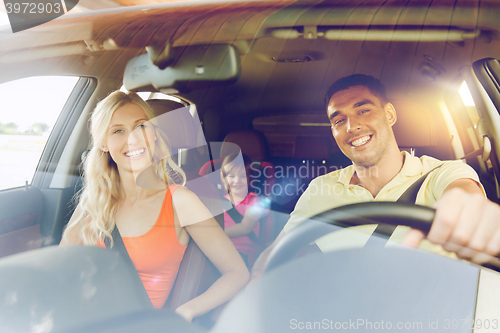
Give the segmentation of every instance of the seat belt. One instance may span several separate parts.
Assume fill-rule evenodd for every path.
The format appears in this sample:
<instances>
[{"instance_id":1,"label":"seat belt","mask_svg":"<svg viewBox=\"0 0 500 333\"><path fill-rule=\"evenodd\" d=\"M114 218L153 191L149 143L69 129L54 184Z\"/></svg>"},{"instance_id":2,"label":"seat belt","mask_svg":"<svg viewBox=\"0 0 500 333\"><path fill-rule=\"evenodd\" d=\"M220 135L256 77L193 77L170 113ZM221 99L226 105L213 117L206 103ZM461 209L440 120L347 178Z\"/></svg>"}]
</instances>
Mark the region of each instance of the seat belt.
<instances>
[{"instance_id":1,"label":"seat belt","mask_svg":"<svg viewBox=\"0 0 500 333\"><path fill-rule=\"evenodd\" d=\"M378 224L376 228L366 243L364 247L372 247L374 246L381 247L385 246L386 242L390 238L397 226L390 225L384 224ZM443 162L441 164L432 169L422 176L407 189L396 201L398 203L402 203L415 204L418 193L423 183L429 174L443 165Z\"/></svg>"},{"instance_id":2,"label":"seat belt","mask_svg":"<svg viewBox=\"0 0 500 333\"><path fill-rule=\"evenodd\" d=\"M111 236L113 240L113 247L111 247L111 241L109 238L105 238L104 242L107 249L110 249L119 252L124 259L128 266L130 267L131 271L137 274L132 274L138 285L142 286L144 293L149 301L149 297L140 278L136 268L133 263L123 242L122 238L120 234L117 225L112 231Z\"/></svg>"},{"instance_id":3,"label":"seat belt","mask_svg":"<svg viewBox=\"0 0 500 333\"><path fill-rule=\"evenodd\" d=\"M231 201L226 198L223 198L226 200L231 203L231 208L227 210L226 211L231 218L232 218L235 223L241 223L243 219L243 215L237 211L233 204L232 205ZM254 243L255 243L260 246L263 246L262 242L258 236L257 236L253 230L247 235ZM263 217L259 220L259 230L262 231L262 226L261 222Z\"/></svg>"}]
</instances>

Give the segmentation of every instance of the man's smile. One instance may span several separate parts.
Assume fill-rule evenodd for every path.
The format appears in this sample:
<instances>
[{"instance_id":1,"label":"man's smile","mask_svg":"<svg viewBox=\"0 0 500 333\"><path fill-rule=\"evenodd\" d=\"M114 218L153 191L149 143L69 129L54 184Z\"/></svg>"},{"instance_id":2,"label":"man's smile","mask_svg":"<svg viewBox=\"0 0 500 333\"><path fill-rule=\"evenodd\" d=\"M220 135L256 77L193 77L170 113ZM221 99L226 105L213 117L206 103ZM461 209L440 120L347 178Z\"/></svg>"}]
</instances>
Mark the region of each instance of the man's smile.
<instances>
[{"instance_id":1,"label":"man's smile","mask_svg":"<svg viewBox=\"0 0 500 333\"><path fill-rule=\"evenodd\" d=\"M364 135L366 136L359 137L349 142L350 145L354 147L359 147L364 145L371 140L372 136L373 135Z\"/></svg>"}]
</instances>

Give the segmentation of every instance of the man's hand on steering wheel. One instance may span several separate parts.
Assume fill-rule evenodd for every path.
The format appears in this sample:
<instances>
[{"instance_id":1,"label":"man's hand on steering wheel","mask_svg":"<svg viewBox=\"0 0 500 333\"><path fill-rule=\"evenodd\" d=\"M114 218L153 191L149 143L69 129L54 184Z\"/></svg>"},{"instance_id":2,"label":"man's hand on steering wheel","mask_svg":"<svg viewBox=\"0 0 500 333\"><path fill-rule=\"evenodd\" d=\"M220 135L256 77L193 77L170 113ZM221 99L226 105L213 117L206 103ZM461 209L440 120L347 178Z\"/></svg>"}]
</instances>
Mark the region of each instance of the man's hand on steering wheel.
<instances>
[{"instance_id":1,"label":"man's hand on steering wheel","mask_svg":"<svg viewBox=\"0 0 500 333\"><path fill-rule=\"evenodd\" d=\"M445 250L456 253L461 258L467 259L478 264L482 264L489 261L490 256L496 256L500 251L500 206L488 200L474 181L467 179L460 179L450 185L435 205L436 211L435 217L427 239L434 243L442 245ZM426 237L421 231L413 229L405 237L403 244L415 247Z\"/></svg>"}]
</instances>

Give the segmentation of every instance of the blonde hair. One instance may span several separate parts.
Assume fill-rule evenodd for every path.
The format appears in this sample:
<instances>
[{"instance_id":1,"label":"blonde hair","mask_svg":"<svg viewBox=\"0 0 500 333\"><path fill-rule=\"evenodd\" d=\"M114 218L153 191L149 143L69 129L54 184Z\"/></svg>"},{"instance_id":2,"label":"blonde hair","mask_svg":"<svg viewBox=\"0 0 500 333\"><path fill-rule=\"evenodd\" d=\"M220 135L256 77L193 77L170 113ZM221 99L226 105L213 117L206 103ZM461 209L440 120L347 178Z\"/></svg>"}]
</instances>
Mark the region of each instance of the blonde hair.
<instances>
[{"instance_id":1,"label":"blonde hair","mask_svg":"<svg viewBox=\"0 0 500 333\"><path fill-rule=\"evenodd\" d=\"M157 139L155 143L155 153L152 160L153 168L158 178L169 184L185 184L186 177L184 172L173 162L168 144L168 140L164 133L158 128L158 123L150 106L135 93L131 92L126 93L117 90L98 103L91 117L90 128L92 139L90 152L86 156L83 162L84 174L84 184L82 189L76 197L80 204L82 212L67 229L77 226L81 227L83 241L84 245L96 245L107 237L113 242L111 234L115 226L115 218L117 211L117 203L121 197L122 191L118 169L109 152L103 152L101 147L106 146L106 137L113 113L118 109L128 104L135 104L142 109L153 126Z\"/></svg>"}]
</instances>

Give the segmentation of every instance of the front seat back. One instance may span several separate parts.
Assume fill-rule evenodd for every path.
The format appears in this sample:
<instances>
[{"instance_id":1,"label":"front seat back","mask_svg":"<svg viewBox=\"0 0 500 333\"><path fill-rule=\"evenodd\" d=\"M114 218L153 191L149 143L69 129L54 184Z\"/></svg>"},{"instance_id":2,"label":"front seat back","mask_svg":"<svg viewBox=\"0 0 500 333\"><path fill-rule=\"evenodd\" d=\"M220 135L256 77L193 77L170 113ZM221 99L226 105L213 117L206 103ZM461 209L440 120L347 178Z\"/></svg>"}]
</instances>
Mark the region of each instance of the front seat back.
<instances>
[{"instance_id":1,"label":"front seat back","mask_svg":"<svg viewBox=\"0 0 500 333\"><path fill-rule=\"evenodd\" d=\"M267 141L265 137L261 132L253 130L240 130L230 132L225 138L220 147L220 158L215 159L204 164L200 170L199 174L205 176L212 172L219 170L221 166L223 159L227 156L231 154L240 152L248 157L253 161L252 165L252 169L256 171L261 177L265 175L265 179L258 179L254 184L260 184L266 181L269 189L274 183L274 168L273 164L267 161L269 154ZM263 188L255 188L258 195L269 196ZM220 189L222 189L222 185L219 181L216 185ZM211 146L214 147L213 143Z\"/></svg>"},{"instance_id":2,"label":"front seat back","mask_svg":"<svg viewBox=\"0 0 500 333\"><path fill-rule=\"evenodd\" d=\"M216 268L206 257L191 238L180 266L176 281L169 297L170 303L170 307L173 311L179 306L199 295L211 286L214 281L220 277L220 273ZM198 142L198 133L201 129L199 122L197 123L189 111L189 108L168 100L155 99L147 101L153 110L158 120L159 126L166 135L169 140L170 147L173 155L180 149L196 149ZM186 183L186 187L197 195L207 208L212 212L222 212L221 199L217 190L211 182L202 177L190 180ZM217 214L215 218L219 224L223 227L223 214ZM168 299L165 306L168 306Z\"/></svg>"},{"instance_id":3,"label":"front seat back","mask_svg":"<svg viewBox=\"0 0 500 333\"><path fill-rule=\"evenodd\" d=\"M229 155L241 153L249 157L252 162L250 169L249 182L249 190L255 192L263 200L266 205L269 205L275 180L275 176L274 165L267 161L269 154L269 148L266 138L261 132L253 130L237 130L229 133L220 146L220 158L205 163L200 171L200 175L205 176L213 172L219 172L224 158ZM272 241L273 233L273 219L271 214L261 217L259 237L264 248ZM222 193L227 193L222 184L220 177L217 175L211 178ZM249 261L250 265L255 261L259 253L249 253ZM212 150L218 145L211 143Z\"/></svg>"}]
</instances>

